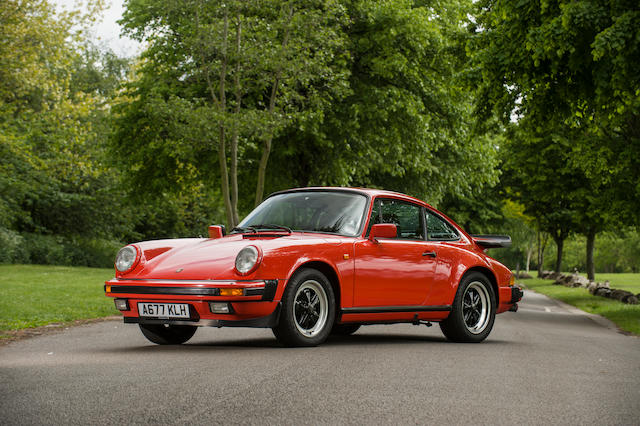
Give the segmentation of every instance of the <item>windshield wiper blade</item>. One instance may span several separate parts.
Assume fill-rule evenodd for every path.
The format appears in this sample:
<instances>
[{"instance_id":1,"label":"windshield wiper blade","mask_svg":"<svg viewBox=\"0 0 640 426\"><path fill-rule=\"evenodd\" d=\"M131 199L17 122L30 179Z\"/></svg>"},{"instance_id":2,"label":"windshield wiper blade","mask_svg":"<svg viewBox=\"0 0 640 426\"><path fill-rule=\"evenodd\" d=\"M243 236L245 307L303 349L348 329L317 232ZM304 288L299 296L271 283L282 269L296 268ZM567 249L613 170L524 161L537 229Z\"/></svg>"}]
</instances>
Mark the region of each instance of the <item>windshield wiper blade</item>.
<instances>
[{"instance_id":1,"label":"windshield wiper blade","mask_svg":"<svg viewBox=\"0 0 640 426\"><path fill-rule=\"evenodd\" d=\"M292 233L292 229L288 227L282 225L270 224L260 224L256 225L252 225L251 228L260 229L279 229L287 231L288 233Z\"/></svg>"},{"instance_id":2,"label":"windshield wiper blade","mask_svg":"<svg viewBox=\"0 0 640 426\"><path fill-rule=\"evenodd\" d=\"M248 227L235 227L229 232L232 233L237 233L235 232L242 233L249 232L253 233L257 233L257 229L255 227L251 226L246 226Z\"/></svg>"}]
</instances>

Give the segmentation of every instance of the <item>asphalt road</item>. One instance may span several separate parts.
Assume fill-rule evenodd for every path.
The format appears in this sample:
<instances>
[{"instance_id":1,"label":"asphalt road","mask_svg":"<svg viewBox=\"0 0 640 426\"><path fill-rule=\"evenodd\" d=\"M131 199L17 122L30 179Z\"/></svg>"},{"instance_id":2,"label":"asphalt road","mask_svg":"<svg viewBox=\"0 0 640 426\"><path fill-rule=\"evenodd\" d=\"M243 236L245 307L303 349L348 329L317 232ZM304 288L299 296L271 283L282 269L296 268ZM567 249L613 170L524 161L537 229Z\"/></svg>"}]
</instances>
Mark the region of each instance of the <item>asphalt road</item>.
<instances>
[{"instance_id":1,"label":"asphalt road","mask_svg":"<svg viewBox=\"0 0 640 426\"><path fill-rule=\"evenodd\" d=\"M200 329L187 345L164 347L148 343L135 326L112 321L70 328L60 333L31 338L0 347L0 424L245 424L573 424L577 425L640 424L640 339L619 334L609 323L528 291L518 313L499 314L492 335L482 344L456 344L445 341L438 326L387 325L365 327L349 338L333 338L319 348L279 348L269 329Z\"/></svg>"}]
</instances>

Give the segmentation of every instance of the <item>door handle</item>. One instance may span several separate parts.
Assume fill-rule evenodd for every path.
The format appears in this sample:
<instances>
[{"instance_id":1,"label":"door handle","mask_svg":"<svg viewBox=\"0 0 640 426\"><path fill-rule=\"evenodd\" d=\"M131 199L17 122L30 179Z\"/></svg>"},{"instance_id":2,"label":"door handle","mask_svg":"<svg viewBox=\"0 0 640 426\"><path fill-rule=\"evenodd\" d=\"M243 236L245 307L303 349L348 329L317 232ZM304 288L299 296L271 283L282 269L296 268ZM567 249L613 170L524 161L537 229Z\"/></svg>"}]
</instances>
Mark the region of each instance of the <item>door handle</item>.
<instances>
[{"instance_id":1,"label":"door handle","mask_svg":"<svg viewBox=\"0 0 640 426\"><path fill-rule=\"evenodd\" d=\"M434 258L438 257L437 256L437 253L434 251L426 251L422 254L423 258L424 256L428 256Z\"/></svg>"}]
</instances>

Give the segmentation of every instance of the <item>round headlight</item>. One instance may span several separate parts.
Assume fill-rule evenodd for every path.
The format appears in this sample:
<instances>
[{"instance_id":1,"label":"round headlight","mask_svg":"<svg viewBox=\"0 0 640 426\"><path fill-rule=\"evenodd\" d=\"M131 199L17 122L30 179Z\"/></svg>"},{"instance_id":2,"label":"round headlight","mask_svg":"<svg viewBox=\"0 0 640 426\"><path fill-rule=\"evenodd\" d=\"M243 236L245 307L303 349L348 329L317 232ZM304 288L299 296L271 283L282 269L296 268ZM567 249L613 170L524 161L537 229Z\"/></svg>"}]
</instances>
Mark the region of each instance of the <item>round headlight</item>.
<instances>
[{"instance_id":1,"label":"round headlight","mask_svg":"<svg viewBox=\"0 0 640 426\"><path fill-rule=\"evenodd\" d=\"M116 257L115 264L116 269L121 272L126 272L132 268L138 256L137 249L133 246L126 246L119 250Z\"/></svg>"},{"instance_id":2,"label":"round headlight","mask_svg":"<svg viewBox=\"0 0 640 426\"><path fill-rule=\"evenodd\" d=\"M256 268L259 262L260 258L260 254L258 250L255 246L248 246L239 251L235 261L235 267L238 272L243 275L247 274Z\"/></svg>"}]
</instances>

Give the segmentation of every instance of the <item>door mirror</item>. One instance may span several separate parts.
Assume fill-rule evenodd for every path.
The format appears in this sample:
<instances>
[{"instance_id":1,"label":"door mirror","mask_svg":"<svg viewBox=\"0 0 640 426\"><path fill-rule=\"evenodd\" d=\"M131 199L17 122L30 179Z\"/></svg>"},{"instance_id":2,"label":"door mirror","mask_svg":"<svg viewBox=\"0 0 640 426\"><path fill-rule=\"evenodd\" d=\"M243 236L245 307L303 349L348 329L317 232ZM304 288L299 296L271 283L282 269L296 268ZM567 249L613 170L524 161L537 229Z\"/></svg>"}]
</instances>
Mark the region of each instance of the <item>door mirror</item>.
<instances>
[{"instance_id":1,"label":"door mirror","mask_svg":"<svg viewBox=\"0 0 640 426\"><path fill-rule=\"evenodd\" d=\"M222 225L209 225L208 230L209 238L213 239L222 238L225 234L225 227Z\"/></svg>"},{"instance_id":2,"label":"door mirror","mask_svg":"<svg viewBox=\"0 0 640 426\"><path fill-rule=\"evenodd\" d=\"M386 223L384 224L374 224L371 229L369 235L369 240L374 241L372 242L377 242L377 238L397 238L397 228L395 224L390 224Z\"/></svg>"}]
</instances>

